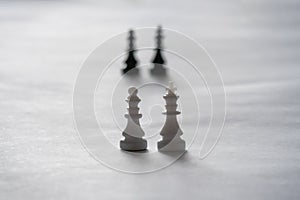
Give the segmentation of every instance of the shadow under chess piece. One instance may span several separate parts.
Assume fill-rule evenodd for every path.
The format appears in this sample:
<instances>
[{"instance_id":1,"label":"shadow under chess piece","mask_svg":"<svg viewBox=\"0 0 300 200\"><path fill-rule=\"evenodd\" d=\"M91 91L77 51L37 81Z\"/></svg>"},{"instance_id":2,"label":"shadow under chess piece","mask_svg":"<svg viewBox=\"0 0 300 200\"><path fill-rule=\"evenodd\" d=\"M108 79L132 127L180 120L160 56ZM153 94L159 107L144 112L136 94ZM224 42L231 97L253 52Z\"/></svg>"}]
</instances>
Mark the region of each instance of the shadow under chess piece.
<instances>
[{"instance_id":1,"label":"shadow under chess piece","mask_svg":"<svg viewBox=\"0 0 300 200\"><path fill-rule=\"evenodd\" d=\"M136 68L138 62L137 61L135 57L134 38L134 32L135 31L131 30L129 32L129 38L128 36L129 43L128 56L124 63L126 64L126 68L122 69L123 74L130 72L128 73L130 74L137 74L139 72L138 68Z\"/></svg>"},{"instance_id":2,"label":"shadow under chess piece","mask_svg":"<svg viewBox=\"0 0 300 200\"><path fill-rule=\"evenodd\" d=\"M179 126L177 119L177 115L181 113L178 111L176 111L177 107L176 101L180 97L176 95L176 89L173 84L174 83L170 81L169 88L167 88L167 93L163 98L165 99L166 103L166 110L167 111L162 114L166 114L166 120L164 126L161 131L160 134L162 136L162 140L158 142L157 146L160 151L169 151L184 152L185 150L185 141L179 136L183 135L183 133Z\"/></svg>"},{"instance_id":3,"label":"shadow under chess piece","mask_svg":"<svg viewBox=\"0 0 300 200\"><path fill-rule=\"evenodd\" d=\"M161 26L158 26L156 39L156 43L157 45L155 50L156 52L155 56L152 62L154 65L154 66L151 70L151 74L156 75L165 75L166 73L166 68L164 67L165 61L163 57L161 52L162 50L162 38L163 38L162 34L162 30Z\"/></svg>"},{"instance_id":4,"label":"shadow under chess piece","mask_svg":"<svg viewBox=\"0 0 300 200\"><path fill-rule=\"evenodd\" d=\"M128 112L128 114L124 114L128 121L125 129L122 134L125 138L125 139L120 141L120 147L122 150L131 151L142 151L147 149L147 142L146 140L142 138L145 134L140 125L139 118L141 118L143 114L139 114L139 110L138 105L141 100L140 99L137 95L138 91L135 87L130 87L128 90L129 95L126 101L129 105Z\"/></svg>"}]
</instances>

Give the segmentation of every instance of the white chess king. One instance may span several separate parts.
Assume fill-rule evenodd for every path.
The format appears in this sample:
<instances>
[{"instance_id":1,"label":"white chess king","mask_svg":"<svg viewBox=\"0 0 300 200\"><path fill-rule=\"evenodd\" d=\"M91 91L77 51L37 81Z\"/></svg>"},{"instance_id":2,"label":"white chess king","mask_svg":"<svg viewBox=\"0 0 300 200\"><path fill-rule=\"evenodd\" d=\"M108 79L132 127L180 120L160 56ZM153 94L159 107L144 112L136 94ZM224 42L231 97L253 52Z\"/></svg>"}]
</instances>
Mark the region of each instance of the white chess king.
<instances>
[{"instance_id":1,"label":"white chess king","mask_svg":"<svg viewBox=\"0 0 300 200\"><path fill-rule=\"evenodd\" d=\"M177 115L181 113L175 109L177 109L177 103L176 103L179 96L176 95L176 89L172 81L169 84L169 88L167 88L167 93L163 98L165 99L166 103L166 112L162 113L166 115L166 120L164 126L161 131L160 134L162 136L162 140L158 142L157 146L160 151L180 151L184 152L185 150L185 141L180 137L183 133L179 126L177 119Z\"/></svg>"},{"instance_id":2,"label":"white chess king","mask_svg":"<svg viewBox=\"0 0 300 200\"><path fill-rule=\"evenodd\" d=\"M146 150L147 148L147 141L142 138L145 134L141 127L140 126L139 118L141 118L143 114L139 114L139 110L138 105L141 100L140 99L137 95L138 91L135 87L130 87L128 90L129 95L126 101L128 102L129 106L128 110L128 114L125 114L125 116L128 120L127 125L125 129L122 134L125 138L124 140L120 141L120 147L122 150L131 151L139 151Z\"/></svg>"}]
</instances>

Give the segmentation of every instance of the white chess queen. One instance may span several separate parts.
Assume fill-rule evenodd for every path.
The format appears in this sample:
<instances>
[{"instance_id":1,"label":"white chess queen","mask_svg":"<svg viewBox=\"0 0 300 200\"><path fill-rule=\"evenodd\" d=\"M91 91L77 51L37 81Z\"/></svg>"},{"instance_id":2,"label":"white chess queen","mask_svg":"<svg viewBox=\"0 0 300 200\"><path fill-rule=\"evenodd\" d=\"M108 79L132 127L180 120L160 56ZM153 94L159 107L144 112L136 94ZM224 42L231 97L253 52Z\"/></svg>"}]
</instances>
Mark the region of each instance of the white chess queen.
<instances>
[{"instance_id":1,"label":"white chess queen","mask_svg":"<svg viewBox=\"0 0 300 200\"><path fill-rule=\"evenodd\" d=\"M129 95L126 101L129 105L128 112L128 114L124 114L128 121L125 129L122 134L125 138L124 140L120 141L120 147L122 150L131 151L139 151L146 150L147 148L147 141L142 138L145 134L140 125L139 119L142 117L142 114L139 114L139 110L138 105L141 100L140 99L137 95L138 91L135 87L130 87L128 90Z\"/></svg>"}]
</instances>

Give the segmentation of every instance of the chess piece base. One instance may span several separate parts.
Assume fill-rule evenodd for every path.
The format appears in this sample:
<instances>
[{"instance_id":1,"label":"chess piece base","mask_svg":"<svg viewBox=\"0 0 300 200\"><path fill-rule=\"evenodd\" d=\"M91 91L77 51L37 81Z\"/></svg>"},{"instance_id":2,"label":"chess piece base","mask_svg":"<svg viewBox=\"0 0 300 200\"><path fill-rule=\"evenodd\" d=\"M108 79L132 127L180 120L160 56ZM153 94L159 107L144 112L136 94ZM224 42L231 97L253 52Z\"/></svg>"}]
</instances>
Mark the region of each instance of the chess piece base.
<instances>
[{"instance_id":1,"label":"chess piece base","mask_svg":"<svg viewBox=\"0 0 300 200\"><path fill-rule=\"evenodd\" d=\"M156 75L165 75L166 73L166 67L165 69L162 65L158 64L154 64L156 65L151 69L151 74Z\"/></svg>"},{"instance_id":2,"label":"chess piece base","mask_svg":"<svg viewBox=\"0 0 300 200\"><path fill-rule=\"evenodd\" d=\"M120 141L120 147L122 150L129 151L142 151L147 149L147 141L143 139L139 139L139 140L133 142L129 141L125 141L125 140Z\"/></svg>"},{"instance_id":3,"label":"chess piece base","mask_svg":"<svg viewBox=\"0 0 300 200\"><path fill-rule=\"evenodd\" d=\"M185 141L179 138L178 139L174 139L170 141L165 141L163 140L158 142L157 145L158 150L160 151L179 152L183 152L187 149L185 149L186 144L185 146Z\"/></svg>"},{"instance_id":4,"label":"chess piece base","mask_svg":"<svg viewBox=\"0 0 300 200\"><path fill-rule=\"evenodd\" d=\"M135 75L139 74L139 69L135 67L135 68L130 69L126 68L122 69L122 73L124 74L131 75Z\"/></svg>"}]
</instances>

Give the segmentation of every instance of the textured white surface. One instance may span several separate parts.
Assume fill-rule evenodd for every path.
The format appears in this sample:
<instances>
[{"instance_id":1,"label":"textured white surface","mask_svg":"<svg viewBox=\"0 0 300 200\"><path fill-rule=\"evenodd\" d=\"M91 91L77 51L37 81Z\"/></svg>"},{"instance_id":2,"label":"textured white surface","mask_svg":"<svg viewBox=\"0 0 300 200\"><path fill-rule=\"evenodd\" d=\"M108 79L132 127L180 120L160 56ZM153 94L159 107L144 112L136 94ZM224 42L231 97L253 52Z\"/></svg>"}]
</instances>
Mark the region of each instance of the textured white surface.
<instances>
[{"instance_id":1,"label":"textured white surface","mask_svg":"<svg viewBox=\"0 0 300 200\"><path fill-rule=\"evenodd\" d=\"M0 199L155 199L159 198L174 199L299 199L300 175L300 118L299 95L300 30L299 1L293 0L239 1L235 0L191 1L167 1L159 2L148 1L117 1L113 3L93 1L1 1L0 6L0 92L0 121L1 125L0 146ZM228 101L228 113L223 137L213 153L206 159L202 161L197 160L197 149L192 150L172 166L154 173L139 175L126 174L114 171L99 164L85 151L78 140L74 129L72 111L72 89L78 72L83 61L97 45L112 35L134 27L154 26L158 24L184 32L197 40L206 47L220 68L226 86Z\"/></svg>"}]
</instances>

